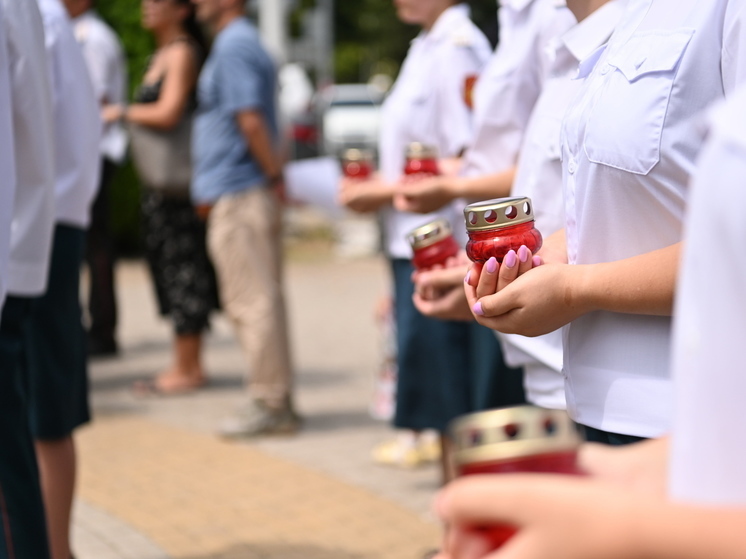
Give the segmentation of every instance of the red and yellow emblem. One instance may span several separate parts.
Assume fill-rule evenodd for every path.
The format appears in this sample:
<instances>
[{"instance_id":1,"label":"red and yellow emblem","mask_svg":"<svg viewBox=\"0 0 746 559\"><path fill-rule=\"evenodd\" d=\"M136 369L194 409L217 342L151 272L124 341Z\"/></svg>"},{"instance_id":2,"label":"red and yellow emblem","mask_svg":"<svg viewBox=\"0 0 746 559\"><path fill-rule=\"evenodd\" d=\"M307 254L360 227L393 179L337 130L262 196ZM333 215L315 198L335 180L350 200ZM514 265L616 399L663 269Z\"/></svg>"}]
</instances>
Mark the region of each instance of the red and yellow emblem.
<instances>
[{"instance_id":1,"label":"red and yellow emblem","mask_svg":"<svg viewBox=\"0 0 746 559\"><path fill-rule=\"evenodd\" d=\"M477 75L470 75L466 77L464 85L464 100L466 104L469 109L473 109L473 96L474 88L476 84L478 77Z\"/></svg>"}]
</instances>

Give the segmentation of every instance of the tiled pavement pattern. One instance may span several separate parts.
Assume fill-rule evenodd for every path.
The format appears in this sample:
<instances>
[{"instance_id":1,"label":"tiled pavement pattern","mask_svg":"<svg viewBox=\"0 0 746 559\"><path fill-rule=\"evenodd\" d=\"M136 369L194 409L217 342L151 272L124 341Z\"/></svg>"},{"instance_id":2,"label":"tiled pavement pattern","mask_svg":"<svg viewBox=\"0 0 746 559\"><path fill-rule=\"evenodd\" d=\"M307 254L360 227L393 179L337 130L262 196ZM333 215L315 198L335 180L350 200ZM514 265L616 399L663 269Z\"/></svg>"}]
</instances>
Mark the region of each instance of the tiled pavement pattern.
<instances>
[{"instance_id":1,"label":"tiled pavement pattern","mask_svg":"<svg viewBox=\"0 0 746 559\"><path fill-rule=\"evenodd\" d=\"M378 336L371 317L375 301L387 288L386 264L375 258L336 263L322 245L291 260L287 270L287 286L298 379L298 407L306 422L299 436L230 444L219 440L211 434L220 417L242 401L243 362L226 320L219 316L208 338L206 359L212 381L208 390L178 398L138 400L128 389L134 380L146 378L168 362L169 324L155 317L155 306L144 268L140 263L122 263L118 269L122 354L117 359L94 362L91 369L95 422L79 434L81 473L74 539L78 559L387 559L417 559L437 543L438 529L429 512L429 504L438 482L435 468L404 472L378 467L369 461L370 448L391 433L385 425L371 420L366 412L379 354Z\"/></svg>"}]
</instances>

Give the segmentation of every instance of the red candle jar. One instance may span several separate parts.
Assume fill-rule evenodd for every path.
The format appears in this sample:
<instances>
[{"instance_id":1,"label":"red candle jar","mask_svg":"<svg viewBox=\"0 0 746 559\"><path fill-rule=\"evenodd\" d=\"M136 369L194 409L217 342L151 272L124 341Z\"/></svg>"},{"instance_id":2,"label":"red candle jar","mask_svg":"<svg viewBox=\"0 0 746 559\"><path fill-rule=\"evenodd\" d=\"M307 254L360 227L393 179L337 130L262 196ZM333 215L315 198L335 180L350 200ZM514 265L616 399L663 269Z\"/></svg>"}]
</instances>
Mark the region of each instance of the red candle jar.
<instances>
[{"instance_id":1,"label":"red candle jar","mask_svg":"<svg viewBox=\"0 0 746 559\"><path fill-rule=\"evenodd\" d=\"M407 236L413 250L413 265L419 270L431 268L436 265L444 265L448 258L454 257L458 254L460 247L453 237L450 223L445 219L439 218L410 232Z\"/></svg>"},{"instance_id":2,"label":"red candle jar","mask_svg":"<svg viewBox=\"0 0 746 559\"><path fill-rule=\"evenodd\" d=\"M466 248L467 255L474 262L485 262L494 256L499 263L510 250L517 251L523 244L534 254L542 247L542 236L535 227L531 200L526 197L515 197L489 200L468 205L464 210L467 231L469 238Z\"/></svg>"},{"instance_id":3,"label":"red candle jar","mask_svg":"<svg viewBox=\"0 0 746 559\"><path fill-rule=\"evenodd\" d=\"M468 415L454 421L451 430L455 446L455 460L459 476L481 474L524 473L545 473L583 475L576 464L577 451L582 441L574 423L564 411L548 410L530 406L520 406ZM516 529L508 525L474 526L475 531L482 533L496 549L516 533Z\"/></svg>"},{"instance_id":4,"label":"red candle jar","mask_svg":"<svg viewBox=\"0 0 746 559\"><path fill-rule=\"evenodd\" d=\"M406 156L406 162L404 170L404 175L413 175L420 174L434 176L440 174L437 161L438 155L436 147L416 142L411 144L407 147Z\"/></svg>"},{"instance_id":5,"label":"red candle jar","mask_svg":"<svg viewBox=\"0 0 746 559\"><path fill-rule=\"evenodd\" d=\"M345 151L342 156L342 168L344 177L363 180L369 178L373 172L373 156L370 151L352 148Z\"/></svg>"}]
</instances>

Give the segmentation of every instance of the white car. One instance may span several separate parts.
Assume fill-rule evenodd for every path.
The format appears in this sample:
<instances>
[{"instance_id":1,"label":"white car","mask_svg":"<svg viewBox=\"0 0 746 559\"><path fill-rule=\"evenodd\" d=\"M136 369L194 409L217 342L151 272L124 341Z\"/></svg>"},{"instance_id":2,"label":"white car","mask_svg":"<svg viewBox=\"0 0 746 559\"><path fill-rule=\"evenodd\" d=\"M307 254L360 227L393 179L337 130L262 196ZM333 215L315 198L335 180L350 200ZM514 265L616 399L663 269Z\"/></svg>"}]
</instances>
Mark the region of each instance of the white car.
<instances>
[{"instance_id":1,"label":"white car","mask_svg":"<svg viewBox=\"0 0 746 559\"><path fill-rule=\"evenodd\" d=\"M339 156L345 150L351 148L363 148L375 152L379 138L380 112L383 96L378 89L364 84L346 84L332 86L322 93L322 115L321 120L323 151L326 155Z\"/></svg>"}]
</instances>

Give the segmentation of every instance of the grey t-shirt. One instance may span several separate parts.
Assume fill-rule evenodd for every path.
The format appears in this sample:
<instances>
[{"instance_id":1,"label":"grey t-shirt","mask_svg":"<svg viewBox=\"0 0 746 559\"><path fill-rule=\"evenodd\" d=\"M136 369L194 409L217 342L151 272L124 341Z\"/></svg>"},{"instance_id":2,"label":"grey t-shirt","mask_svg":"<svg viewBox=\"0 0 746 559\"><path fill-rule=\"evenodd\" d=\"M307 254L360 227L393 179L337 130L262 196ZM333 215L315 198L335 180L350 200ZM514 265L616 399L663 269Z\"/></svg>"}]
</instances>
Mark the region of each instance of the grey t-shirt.
<instances>
[{"instance_id":1,"label":"grey t-shirt","mask_svg":"<svg viewBox=\"0 0 746 559\"><path fill-rule=\"evenodd\" d=\"M214 202L221 196L261 185L266 179L258 163L254 160L238 125L236 114L247 109L261 112L275 139L278 133L276 110L276 70L273 62L261 44L256 28L246 18L238 18L225 27L217 36L212 50L201 72L198 85L198 110L193 133L193 170L192 197L197 202Z\"/></svg>"}]
</instances>

